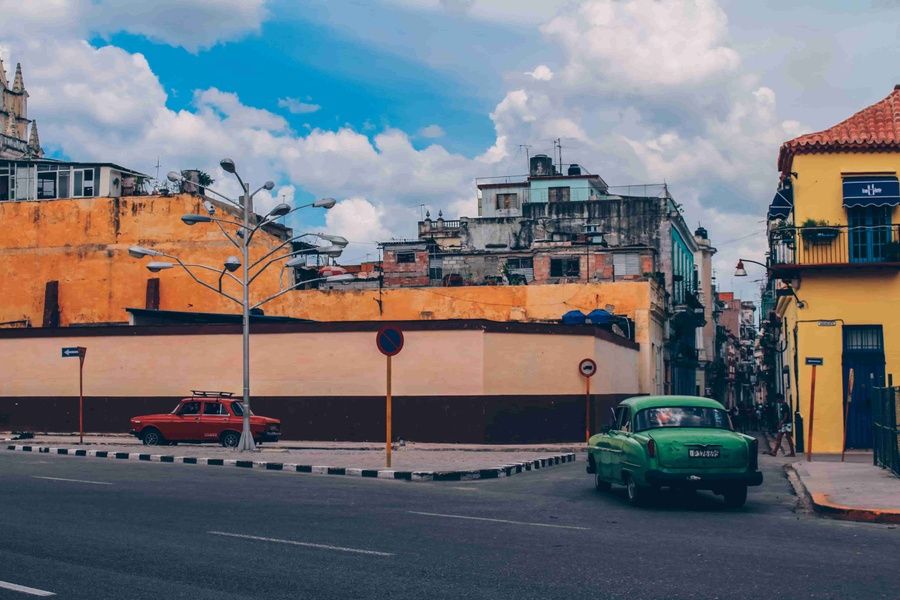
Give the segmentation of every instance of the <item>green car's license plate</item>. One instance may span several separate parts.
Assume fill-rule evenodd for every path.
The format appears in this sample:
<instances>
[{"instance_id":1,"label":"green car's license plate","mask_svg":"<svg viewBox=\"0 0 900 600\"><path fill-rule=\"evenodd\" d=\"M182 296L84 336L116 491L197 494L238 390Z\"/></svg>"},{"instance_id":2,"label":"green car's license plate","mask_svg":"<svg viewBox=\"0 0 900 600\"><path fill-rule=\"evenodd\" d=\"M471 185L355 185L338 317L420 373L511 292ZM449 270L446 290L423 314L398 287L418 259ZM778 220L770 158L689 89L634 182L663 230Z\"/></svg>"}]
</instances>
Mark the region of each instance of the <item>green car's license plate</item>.
<instances>
[{"instance_id":1,"label":"green car's license plate","mask_svg":"<svg viewBox=\"0 0 900 600\"><path fill-rule=\"evenodd\" d=\"M720 449L716 448L712 449L690 448L688 450L688 454L690 458L720 458Z\"/></svg>"}]
</instances>

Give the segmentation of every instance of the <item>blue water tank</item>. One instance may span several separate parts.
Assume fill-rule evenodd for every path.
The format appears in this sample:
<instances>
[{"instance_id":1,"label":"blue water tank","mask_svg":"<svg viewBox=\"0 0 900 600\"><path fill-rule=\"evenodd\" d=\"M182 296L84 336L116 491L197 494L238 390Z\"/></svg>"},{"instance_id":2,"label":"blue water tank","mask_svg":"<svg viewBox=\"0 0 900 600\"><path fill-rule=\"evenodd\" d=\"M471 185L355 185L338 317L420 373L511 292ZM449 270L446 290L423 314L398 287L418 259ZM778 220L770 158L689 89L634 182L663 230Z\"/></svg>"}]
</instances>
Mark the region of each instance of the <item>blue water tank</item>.
<instances>
[{"instance_id":1,"label":"blue water tank","mask_svg":"<svg viewBox=\"0 0 900 600\"><path fill-rule=\"evenodd\" d=\"M567 312L562 316L561 320L562 324L567 325L581 325L585 324L586 320L586 316L581 311L577 310L572 310Z\"/></svg>"},{"instance_id":2,"label":"blue water tank","mask_svg":"<svg viewBox=\"0 0 900 600\"><path fill-rule=\"evenodd\" d=\"M607 325L613 322L615 318L614 315L607 311L602 309L594 309L586 317L590 322L591 324L598 325Z\"/></svg>"}]
</instances>

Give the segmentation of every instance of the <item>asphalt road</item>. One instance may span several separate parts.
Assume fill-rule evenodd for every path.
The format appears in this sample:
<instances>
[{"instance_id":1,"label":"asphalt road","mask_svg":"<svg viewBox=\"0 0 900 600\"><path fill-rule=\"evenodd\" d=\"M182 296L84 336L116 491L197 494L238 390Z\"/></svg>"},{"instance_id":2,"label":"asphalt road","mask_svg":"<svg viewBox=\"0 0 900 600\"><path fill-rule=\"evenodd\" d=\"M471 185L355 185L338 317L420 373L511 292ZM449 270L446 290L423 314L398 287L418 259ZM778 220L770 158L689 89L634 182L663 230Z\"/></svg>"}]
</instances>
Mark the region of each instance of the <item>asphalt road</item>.
<instances>
[{"instance_id":1,"label":"asphalt road","mask_svg":"<svg viewBox=\"0 0 900 600\"><path fill-rule=\"evenodd\" d=\"M716 496L665 494L646 509L627 506L621 487L607 493L595 492L582 462L499 480L462 483L412 483L156 463L120 463L94 459L0 452L0 598L28 599L39 590L74 599L385 598L397 599L540 598L590 599L699 598L898 598L897 569L900 564L900 530L891 526L831 521L795 510L796 500L777 463L767 460L765 485L752 490L747 506L738 512L724 509ZM11 590L9 584L32 588L31 593Z\"/></svg>"}]
</instances>

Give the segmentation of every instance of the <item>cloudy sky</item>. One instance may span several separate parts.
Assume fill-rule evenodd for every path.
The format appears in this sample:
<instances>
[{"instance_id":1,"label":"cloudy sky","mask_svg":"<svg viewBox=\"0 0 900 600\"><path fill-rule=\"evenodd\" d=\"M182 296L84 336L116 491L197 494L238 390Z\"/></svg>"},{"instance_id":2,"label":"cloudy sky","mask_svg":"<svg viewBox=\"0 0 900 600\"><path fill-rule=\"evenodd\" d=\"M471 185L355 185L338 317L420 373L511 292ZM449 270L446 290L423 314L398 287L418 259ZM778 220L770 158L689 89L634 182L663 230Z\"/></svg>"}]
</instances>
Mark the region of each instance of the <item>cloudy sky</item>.
<instances>
[{"instance_id":1,"label":"cloudy sky","mask_svg":"<svg viewBox=\"0 0 900 600\"><path fill-rule=\"evenodd\" d=\"M900 1L743 0L158 0L140 3L121 0L0 0L0 53L11 76L16 62L23 62L31 117L38 119L43 146L52 156L117 162L151 174L177 168L201 168L211 173L226 193L233 183L217 169L218 158L231 155L249 180L275 179L277 196L300 199L333 195L340 203L326 215L305 214L291 225L342 234L354 241L352 257L374 256L376 240L413 236L422 205L449 216L476 215L474 177L525 172L525 151L552 153L552 139L562 138L564 161L581 163L613 185L667 182L690 226L707 226L716 247L720 287L752 296L751 282L731 278L736 257L763 258L765 209L777 185L775 162L780 143L801 133L825 128L887 95L900 78Z\"/></svg>"}]
</instances>

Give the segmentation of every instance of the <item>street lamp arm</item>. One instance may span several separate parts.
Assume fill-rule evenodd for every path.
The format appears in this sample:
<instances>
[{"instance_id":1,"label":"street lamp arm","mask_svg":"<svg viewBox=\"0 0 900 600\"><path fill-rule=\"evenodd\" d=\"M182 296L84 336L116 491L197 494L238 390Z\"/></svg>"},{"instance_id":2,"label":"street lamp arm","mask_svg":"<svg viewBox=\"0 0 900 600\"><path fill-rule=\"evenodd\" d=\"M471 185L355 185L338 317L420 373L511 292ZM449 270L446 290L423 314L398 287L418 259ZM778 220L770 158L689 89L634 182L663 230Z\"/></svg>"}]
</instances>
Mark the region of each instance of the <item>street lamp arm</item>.
<instances>
[{"instance_id":1,"label":"street lamp arm","mask_svg":"<svg viewBox=\"0 0 900 600\"><path fill-rule=\"evenodd\" d=\"M224 228L219 219L215 219L216 224L224 236L237 248L241 247L239 242Z\"/></svg>"},{"instance_id":2,"label":"street lamp arm","mask_svg":"<svg viewBox=\"0 0 900 600\"><path fill-rule=\"evenodd\" d=\"M239 305L243 305L241 301L200 279L191 271L190 267L207 269L219 273L219 270L203 265L187 264L177 257L173 255L163 255L176 261L181 267L194 281L216 293L233 301Z\"/></svg>"},{"instance_id":3,"label":"street lamp arm","mask_svg":"<svg viewBox=\"0 0 900 600\"><path fill-rule=\"evenodd\" d=\"M272 264L280 260L306 253L314 253L320 249L317 247L314 248L310 248L298 250L273 258L269 260L259 268L257 272L252 275L249 280L250 284Z\"/></svg>"},{"instance_id":4,"label":"street lamp arm","mask_svg":"<svg viewBox=\"0 0 900 600\"><path fill-rule=\"evenodd\" d=\"M298 282L278 292L251 306L251 310L259 307L266 303L279 297L295 289L300 286L305 284L328 280L330 276L328 277L322 277Z\"/></svg>"},{"instance_id":5,"label":"street lamp arm","mask_svg":"<svg viewBox=\"0 0 900 600\"><path fill-rule=\"evenodd\" d=\"M249 265L249 268L254 268L287 245L293 242L297 241L301 238L316 235L313 233L303 233L291 237L280 244Z\"/></svg>"},{"instance_id":6,"label":"street lamp arm","mask_svg":"<svg viewBox=\"0 0 900 600\"><path fill-rule=\"evenodd\" d=\"M301 209L314 206L314 202L304 204L293 208L289 211L282 215L267 218L257 224L250 233L251 238L256 231L266 225L277 221L277 220L282 218ZM257 192L261 190L264 188L260 188ZM255 191L253 195L257 194Z\"/></svg>"},{"instance_id":7,"label":"street lamp arm","mask_svg":"<svg viewBox=\"0 0 900 600\"><path fill-rule=\"evenodd\" d=\"M748 259L745 259L741 258L740 261L757 265L769 270L769 266L763 263L756 261Z\"/></svg>"}]
</instances>

